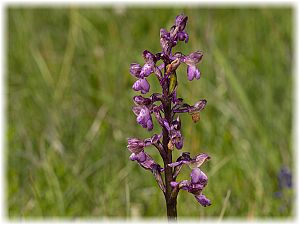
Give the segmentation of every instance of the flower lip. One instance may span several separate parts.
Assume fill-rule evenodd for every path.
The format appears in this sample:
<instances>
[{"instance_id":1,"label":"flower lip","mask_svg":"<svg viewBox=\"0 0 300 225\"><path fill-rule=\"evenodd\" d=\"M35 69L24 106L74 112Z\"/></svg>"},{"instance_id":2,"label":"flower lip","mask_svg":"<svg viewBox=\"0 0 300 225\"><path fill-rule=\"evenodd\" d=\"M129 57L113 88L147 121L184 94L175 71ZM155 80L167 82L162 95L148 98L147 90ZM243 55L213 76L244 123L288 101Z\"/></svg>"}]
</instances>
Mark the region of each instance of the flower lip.
<instances>
[{"instance_id":1,"label":"flower lip","mask_svg":"<svg viewBox=\"0 0 300 225\"><path fill-rule=\"evenodd\" d=\"M143 105L139 105L141 106L136 106L132 108L132 110L137 117L136 122L141 125L143 128L147 128L149 131L153 129L153 124L152 120L151 113L147 106Z\"/></svg>"},{"instance_id":2,"label":"flower lip","mask_svg":"<svg viewBox=\"0 0 300 225\"><path fill-rule=\"evenodd\" d=\"M137 91L141 91L142 94L147 94L145 93L149 92L150 88L150 84L149 83L145 78L140 78L142 79L139 79L134 83L132 87L133 89L133 90Z\"/></svg>"},{"instance_id":3,"label":"flower lip","mask_svg":"<svg viewBox=\"0 0 300 225\"><path fill-rule=\"evenodd\" d=\"M195 78L198 80L199 78L200 80L200 74L201 76L200 71L195 67L197 66L191 65L193 66L188 66L187 69L188 80L191 81Z\"/></svg>"}]
</instances>

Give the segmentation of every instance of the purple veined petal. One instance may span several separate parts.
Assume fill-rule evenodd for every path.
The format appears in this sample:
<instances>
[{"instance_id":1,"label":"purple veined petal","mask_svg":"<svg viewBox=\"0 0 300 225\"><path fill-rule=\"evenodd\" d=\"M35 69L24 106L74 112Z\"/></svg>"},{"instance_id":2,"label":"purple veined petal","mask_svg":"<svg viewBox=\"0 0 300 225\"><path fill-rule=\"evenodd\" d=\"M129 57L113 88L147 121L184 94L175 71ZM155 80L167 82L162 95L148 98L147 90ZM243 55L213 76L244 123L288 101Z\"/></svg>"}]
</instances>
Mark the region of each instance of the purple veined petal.
<instances>
[{"instance_id":1,"label":"purple veined petal","mask_svg":"<svg viewBox=\"0 0 300 225\"><path fill-rule=\"evenodd\" d=\"M194 66L201 61L202 57L203 57L203 53L201 51L198 51L194 52L186 56L183 56L181 59L183 62L190 66L194 65Z\"/></svg>"},{"instance_id":2,"label":"purple veined petal","mask_svg":"<svg viewBox=\"0 0 300 225\"><path fill-rule=\"evenodd\" d=\"M202 154L199 154L193 158L189 164L189 167L192 169L199 167L205 162L210 159L210 156L205 153L200 153Z\"/></svg>"},{"instance_id":3,"label":"purple veined petal","mask_svg":"<svg viewBox=\"0 0 300 225\"><path fill-rule=\"evenodd\" d=\"M196 66L188 66L187 68L187 72L188 80L191 81L195 78L198 79L200 79L200 73L198 69L197 70Z\"/></svg>"},{"instance_id":4,"label":"purple veined petal","mask_svg":"<svg viewBox=\"0 0 300 225\"><path fill-rule=\"evenodd\" d=\"M132 63L130 66L130 74L138 78L140 78L140 74L142 67L137 63Z\"/></svg>"},{"instance_id":5,"label":"purple veined petal","mask_svg":"<svg viewBox=\"0 0 300 225\"><path fill-rule=\"evenodd\" d=\"M153 66L155 65L148 63L146 63L141 69L141 71L139 75L141 78L148 77L153 71Z\"/></svg>"},{"instance_id":6,"label":"purple veined petal","mask_svg":"<svg viewBox=\"0 0 300 225\"><path fill-rule=\"evenodd\" d=\"M198 154L195 158L196 161L199 168L205 161L206 161L210 159L210 156L209 155L205 153L200 153L202 154Z\"/></svg>"},{"instance_id":7,"label":"purple veined petal","mask_svg":"<svg viewBox=\"0 0 300 225\"><path fill-rule=\"evenodd\" d=\"M207 207L205 206L209 206L211 205L211 201L207 198L206 197L205 195L201 194L199 195L194 195L196 199L202 206Z\"/></svg>"},{"instance_id":8,"label":"purple veined petal","mask_svg":"<svg viewBox=\"0 0 300 225\"><path fill-rule=\"evenodd\" d=\"M128 143L127 147L130 152L137 154L144 150L145 145L144 141L136 138L128 138Z\"/></svg>"},{"instance_id":9,"label":"purple veined petal","mask_svg":"<svg viewBox=\"0 0 300 225\"><path fill-rule=\"evenodd\" d=\"M132 88L133 90L138 91L140 90L140 86L141 80L139 79L133 84Z\"/></svg>"},{"instance_id":10,"label":"purple veined petal","mask_svg":"<svg viewBox=\"0 0 300 225\"><path fill-rule=\"evenodd\" d=\"M188 18L188 17L183 15L183 14L176 16L175 22L175 26L178 27L179 31L183 31L185 28Z\"/></svg>"},{"instance_id":11,"label":"purple veined petal","mask_svg":"<svg viewBox=\"0 0 300 225\"><path fill-rule=\"evenodd\" d=\"M152 103L150 102L152 102L150 98L146 98L140 95L139 96L135 96L134 95L133 100L136 105L148 105Z\"/></svg>"},{"instance_id":12,"label":"purple veined petal","mask_svg":"<svg viewBox=\"0 0 300 225\"><path fill-rule=\"evenodd\" d=\"M132 107L132 110L136 116L139 116L140 113L142 108L141 106L136 106Z\"/></svg>"},{"instance_id":13,"label":"purple veined petal","mask_svg":"<svg viewBox=\"0 0 300 225\"><path fill-rule=\"evenodd\" d=\"M201 101L196 102L193 106L189 108L189 112L191 113L194 112L198 112L202 111L205 107L207 103L208 102L204 99L199 100Z\"/></svg>"},{"instance_id":14,"label":"purple veined petal","mask_svg":"<svg viewBox=\"0 0 300 225\"><path fill-rule=\"evenodd\" d=\"M143 52L143 56L146 62L149 63L153 63L157 60L156 59L155 55L150 52L151 51L145 50Z\"/></svg>"}]
</instances>

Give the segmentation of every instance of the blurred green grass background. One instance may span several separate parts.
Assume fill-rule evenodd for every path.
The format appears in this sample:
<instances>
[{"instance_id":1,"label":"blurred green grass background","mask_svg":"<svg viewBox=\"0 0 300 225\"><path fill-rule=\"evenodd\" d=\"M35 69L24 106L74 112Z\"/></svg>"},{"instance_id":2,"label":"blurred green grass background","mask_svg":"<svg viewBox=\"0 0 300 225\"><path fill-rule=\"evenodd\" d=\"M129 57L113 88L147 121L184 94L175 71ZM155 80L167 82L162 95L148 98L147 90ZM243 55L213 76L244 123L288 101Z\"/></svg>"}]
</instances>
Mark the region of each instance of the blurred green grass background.
<instances>
[{"instance_id":1,"label":"blurred green grass background","mask_svg":"<svg viewBox=\"0 0 300 225\"><path fill-rule=\"evenodd\" d=\"M153 52L160 52L159 29L163 27L169 29L177 15L183 12L189 17L187 28L190 38L188 44L181 43L174 49L186 53L201 49L205 55L199 67L202 73L200 81L188 82L184 66L179 68L178 77L179 84L178 95L191 104L202 98L207 99L208 103L199 123L194 124L188 114L182 117L185 142L184 150L189 151L194 155L201 152L207 152L213 159L201 168L209 175L209 182L204 194L212 200L212 206L203 209L190 193L180 192L178 200L179 219L196 218L213 218L217 219L234 218L249 220L259 218L288 217L293 216L293 193L287 193L284 198L279 199L273 196L278 189L277 175L283 165L293 170L292 114L293 92L293 7L275 8L268 7L250 8L219 8L215 7L169 8L126 7L117 5L109 7L82 8L70 7L7 7L7 112L8 124L7 128L6 175L7 214L9 218L108 218L164 217L166 213L164 198L150 172L142 169L128 158L130 154L126 149L126 137L146 138L158 130L157 126L150 134L137 124L131 109L134 92L131 87L135 79L129 73L129 65L133 62L143 63L142 51L147 49ZM155 78L150 77L151 90L160 91ZM185 169L179 179L188 179L189 170ZM149 152L158 160L158 153L150 147ZM175 157L181 153L176 150Z\"/></svg>"}]
</instances>

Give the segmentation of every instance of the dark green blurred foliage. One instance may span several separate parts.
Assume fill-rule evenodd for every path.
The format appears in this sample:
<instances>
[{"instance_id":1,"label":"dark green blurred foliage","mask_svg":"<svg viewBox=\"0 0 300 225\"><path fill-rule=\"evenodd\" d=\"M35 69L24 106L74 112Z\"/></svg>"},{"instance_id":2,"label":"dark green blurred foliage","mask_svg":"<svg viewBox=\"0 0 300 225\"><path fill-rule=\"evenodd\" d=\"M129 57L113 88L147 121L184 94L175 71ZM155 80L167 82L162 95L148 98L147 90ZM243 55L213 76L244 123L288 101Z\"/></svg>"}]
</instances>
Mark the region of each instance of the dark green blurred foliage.
<instances>
[{"instance_id":1,"label":"dark green blurred foliage","mask_svg":"<svg viewBox=\"0 0 300 225\"><path fill-rule=\"evenodd\" d=\"M74 217L94 218L117 217L164 217L166 212L164 198L150 172L142 169L134 162L128 161L129 153L126 149L126 137L146 138L160 129L156 127L150 134L137 124L131 109L134 92L131 87L135 79L129 73L129 65L133 62L143 63L142 51L147 49L153 52L160 52L159 37L159 28L170 28L176 15L184 12L189 18L187 29L190 37L188 46L182 43L176 48L184 53L201 50L205 53L200 68L202 75L200 81L187 81L185 67L181 66L178 71L178 95L191 104L202 98L207 99L208 103L199 123L194 124L188 114L182 117L183 132L185 139L185 149L194 155L201 152L207 152L212 159L202 168L209 177L209 182L204 194L212 201L212 206L205 208L201 207L191 195L185 192L179 193L178 206L179 219L196 218L235 218L251 220L256 218L293 217L293 207L280 211L281 200L273 196L278 189L277 172L283 165L293 168L292 115L293 91L293 8L288 8L195 8L128 8L119 6L93 8L49 8L7 7L7 69L7 147L6 151L7 199L7 211L9 218ZM150 80L152 90L160 91L154 76ZM186 169L179 179L188 179L190 169ZM150 147L149 152L159 161L158 153ZM174 159L181 153L176 150Z\"/></svg>"}]
</instances>

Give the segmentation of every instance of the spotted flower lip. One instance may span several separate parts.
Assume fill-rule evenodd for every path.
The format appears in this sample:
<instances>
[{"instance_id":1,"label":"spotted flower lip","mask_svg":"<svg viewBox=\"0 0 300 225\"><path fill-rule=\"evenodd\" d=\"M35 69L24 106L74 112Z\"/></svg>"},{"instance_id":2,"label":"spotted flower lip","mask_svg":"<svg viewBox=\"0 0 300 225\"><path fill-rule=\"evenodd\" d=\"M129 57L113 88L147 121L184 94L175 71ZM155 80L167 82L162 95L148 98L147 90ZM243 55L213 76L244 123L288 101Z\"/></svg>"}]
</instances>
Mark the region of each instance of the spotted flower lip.
<instances>
[{"instance_id":1,"label":"spotted flower lip","mask_svg":"<svg viewBox=\"0 0 300 225\"><path fill-rule=\"evenodd\" d=\"M188 80L191 81L194 79L198 79L196 80L200 79L200 71L195 67L197 66L188 66L187 69Z\"/></svg>"},{"instance_id":2,"label":"spotted flower lip","mask_svg":"<svg viewBox=\"0 0 300 225\"><path fill-rule=\"evenodd\" d=\"M143 79L138 79L133 85L133 87L132 85L133 90L137 91L141 91L142 94L144 94L148 93L150 89L150 85L146 79L142 78Z\"/></svg>"},{"instance_id":3,"label":"spotted flower lip","mask_svg":"<svg viewBox=\"0 0 300 225\"><path fill-rule=\"evenodd\" d=\"M148 130L152 130L153 128L153 124L150 110L144 105L140 106L136 106L132 108L133 111L137 117L137 121L143 128L147 128Z\"/></svg>"}]
</instances>

